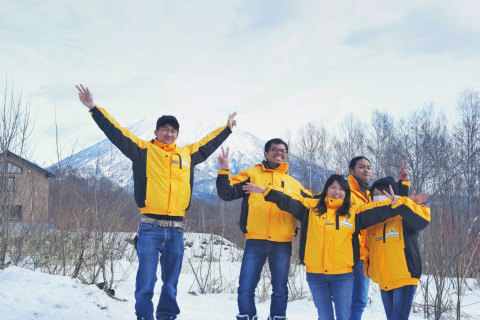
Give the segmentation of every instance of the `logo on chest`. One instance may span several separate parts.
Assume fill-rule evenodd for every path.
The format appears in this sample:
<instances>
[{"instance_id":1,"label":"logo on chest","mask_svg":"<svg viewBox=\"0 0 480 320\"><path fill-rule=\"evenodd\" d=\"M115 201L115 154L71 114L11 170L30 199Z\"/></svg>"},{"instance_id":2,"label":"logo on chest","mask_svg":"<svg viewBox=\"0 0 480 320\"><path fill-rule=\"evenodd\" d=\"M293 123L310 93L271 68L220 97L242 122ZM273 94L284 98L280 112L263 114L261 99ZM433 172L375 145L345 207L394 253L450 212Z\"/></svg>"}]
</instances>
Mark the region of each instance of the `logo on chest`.
<instances>
[{"instance_id":1,"label":"logo on chest","mask_svg":"<svg viewBox=\"0 0 480 320\"><path fill-rule=\"evenodd\" d=\"M351 218L349 218L345 217L346 218L342 218L344 219L338 223L341 225L349 228L353 228L353 226L350 221Z\"/></svg>"},{"instance_id":2,"label":"logo on chest","mask_svg":"<svg viewBox=\"0 0 480 320\"><path fill-rule=\"evenodd\" d=\"M399 232L396 232L396 228L395 227L391 227L388 231L389 232L385 234L385 238L395 237L399 237Z\"/></svg>"}]
</instances>

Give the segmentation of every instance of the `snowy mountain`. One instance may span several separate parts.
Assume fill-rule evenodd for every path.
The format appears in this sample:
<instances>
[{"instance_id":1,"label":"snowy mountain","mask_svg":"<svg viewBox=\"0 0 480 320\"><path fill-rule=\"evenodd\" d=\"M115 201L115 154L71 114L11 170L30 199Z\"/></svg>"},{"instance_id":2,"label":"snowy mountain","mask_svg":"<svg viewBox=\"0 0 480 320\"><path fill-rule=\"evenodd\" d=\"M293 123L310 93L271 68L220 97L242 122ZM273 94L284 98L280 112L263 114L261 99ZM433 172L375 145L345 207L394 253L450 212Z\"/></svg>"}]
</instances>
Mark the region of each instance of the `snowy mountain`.
<instances>
[{"instance_id":1,"label":"snowy mountain","mask_svg":"<svg viewBox=\"0 0 480 320\"><path fill-rule=\"evenodd\" d=\"M61 163L63 167L69 160L71 167L77 169L86 174L96 174L103 175L124 186L133 187L133 183L131 167L131 161L120 152L107 138L77 153L70 158L63 159ZM234 128L233 132L222 146L230 148L230 168L234 174L257 163L263 159L264 142L247 132ZM218 170L218 156L220 152L219 148L209 159L195 168L195 181L193 191L193 196L208 196L216 193L215 188L215 182ZM221 125L212 123L194 123L189 126L180 123L179 137L176 143L181 146L197 141ZM141 139L148 140L152 139L155 125L154 117L150 117L125 127Z\"/></svg>"}]
</instances>

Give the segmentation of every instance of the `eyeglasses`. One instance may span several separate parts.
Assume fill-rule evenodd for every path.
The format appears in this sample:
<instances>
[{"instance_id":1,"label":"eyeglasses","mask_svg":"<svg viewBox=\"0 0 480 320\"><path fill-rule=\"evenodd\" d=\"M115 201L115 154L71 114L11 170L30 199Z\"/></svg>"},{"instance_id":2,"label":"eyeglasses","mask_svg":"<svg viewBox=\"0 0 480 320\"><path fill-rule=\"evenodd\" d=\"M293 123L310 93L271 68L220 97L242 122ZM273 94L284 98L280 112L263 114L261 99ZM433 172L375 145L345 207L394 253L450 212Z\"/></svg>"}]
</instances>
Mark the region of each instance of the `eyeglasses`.
<instances>
[{"instance_id":1,"label":"eyeglasses","mask_svg":"<svg viewBox=\"0 0 480 320\"><path fill-rule=\"evenodd\" d=\"M287 154L287 150L285 149L271 148L269 151L276 153Z\"/></svg>"}]
</instances>

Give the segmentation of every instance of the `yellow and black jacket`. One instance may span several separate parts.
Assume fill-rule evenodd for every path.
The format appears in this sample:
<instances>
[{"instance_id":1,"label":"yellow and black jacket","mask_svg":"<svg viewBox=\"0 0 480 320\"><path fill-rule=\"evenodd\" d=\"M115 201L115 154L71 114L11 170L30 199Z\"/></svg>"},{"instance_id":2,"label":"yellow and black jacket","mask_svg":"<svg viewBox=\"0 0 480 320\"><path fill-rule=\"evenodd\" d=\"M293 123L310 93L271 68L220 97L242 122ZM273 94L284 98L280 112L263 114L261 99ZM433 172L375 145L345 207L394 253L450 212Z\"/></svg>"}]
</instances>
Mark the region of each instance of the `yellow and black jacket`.
<instances>
[{"instance_id":1,"label":"yellow and black jacket","mask_svg":"<svg viewBox=\"0 0 480 320\"><path fill-rule=\"evenodd\" d=\"M230 172L225 170L219 170L217 178L217 193L222 200L228 201L243 198L241 209L240 226L241 230L246 234L246 239L259 239L280 242L287 242L292 241L292 238L296 231L296 219L286 212L279 209L272 203L266 202L261 194L252 193L247 195L241 188L248 182L262 186L268 186L286 193L301 195L305 197L311 196L311 193L303 188L301 184L287 173L288 163L282 163L277 169L270 169L265 161L241 172L232 178L230 178Z\"/></svg>"},{"instance_id":2,"label":"yellow and black jacket","mask_svg":"<svg viewBox=\"0 0 480 320\"><path fill-rule=\"evenodd\" d=\"M386 291L409 285L417 285L422 272L422 265L418 242L418 232L423 229L429 224L430 218L430 209L425 206L416 204L409 198L401 197L393 207L404 212L412 212L415 214L401 214L376 225L370 227L366 230L367 234L369 254L366 258L364 266L365 274L375 282L379 284L380 289Z\"/></svg>"},{"instance_id":3,"label":"yellow and black jacket","mask_svg":"<svg viewBox=\"0 0 480 320\"><path fill-rule=\"evenodd\" d=\"M142 214L153 214L169 220L181 220L189 206L190 202L193 183L193 172L194 166L206 160L231 133L230 128L224 126L210 133L199 142L182 147L172 144L166 145L155 139L148 141L141 140L126 129L122 127L102 108L95 107L89 111L97 124L111 142L126 156L132 161L132 165L134 184L134 198Z\"/></svg>"},{"instance_id":4,"label":"yellow and black jacket","mask_svg":"<svg viewBox=\"0 0 480 320\"><path fill-rule=\"evenodd\" d=\"M351 204L354 206L361 206L367 203L371 202L370 191L366 188L364 193L357 179L351 175L348 176L348 181L351 191ZM365 260L366 256L368 255L368 251L366 239L366 230L361 230L359 235L360 257L361 260ZM409 188L410 185L408 180L404 181L398 180L397 184L400 196L408 196Z\"/></svg>"},{"instance_id":5,"label":"yellow and black jacket","mask_svg":"<svg viewBox=\"0 0 480 320\"><path fill-rule=\"evenodd\" d=\"M366 204L360 207L351 207L349 216L341 216L336 213L337 208L342 205L344 199L333 199L326 197L327 212L320 216L314 209L320 200L309 198L295 197L267 188L263 195L266 201L273 202L281 209L289 212L301 221L300 247L299 254L301 262L305 264L308 273L337 274L352 272L352 267L359 260L358 239L359 231L402 213L401 210L397 210L395 206L391 206L391 201L387 200L380 202Z\"/></svg>"}]
</instances>

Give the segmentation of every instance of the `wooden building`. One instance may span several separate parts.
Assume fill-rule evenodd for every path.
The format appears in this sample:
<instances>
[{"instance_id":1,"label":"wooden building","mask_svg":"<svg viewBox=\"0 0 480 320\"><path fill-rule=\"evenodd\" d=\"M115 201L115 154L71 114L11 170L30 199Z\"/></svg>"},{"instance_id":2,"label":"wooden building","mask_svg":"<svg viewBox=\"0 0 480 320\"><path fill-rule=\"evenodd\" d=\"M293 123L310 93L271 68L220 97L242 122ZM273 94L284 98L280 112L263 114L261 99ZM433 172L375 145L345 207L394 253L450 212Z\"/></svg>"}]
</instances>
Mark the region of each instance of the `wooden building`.
<instances>
[{"instance_id":1,"label":"wooden building","mask_svg":"<svg viewBox=\"0 0 480 320\"><path fill-rule=\"evenodd\" d=\"M10 220L22 222L47 222L48 218L49 196L49 178L54 177L54 174L23 158L9 151L0 154L0 202L2 214L7 214Z\"/></svg>"}]
</instances>

